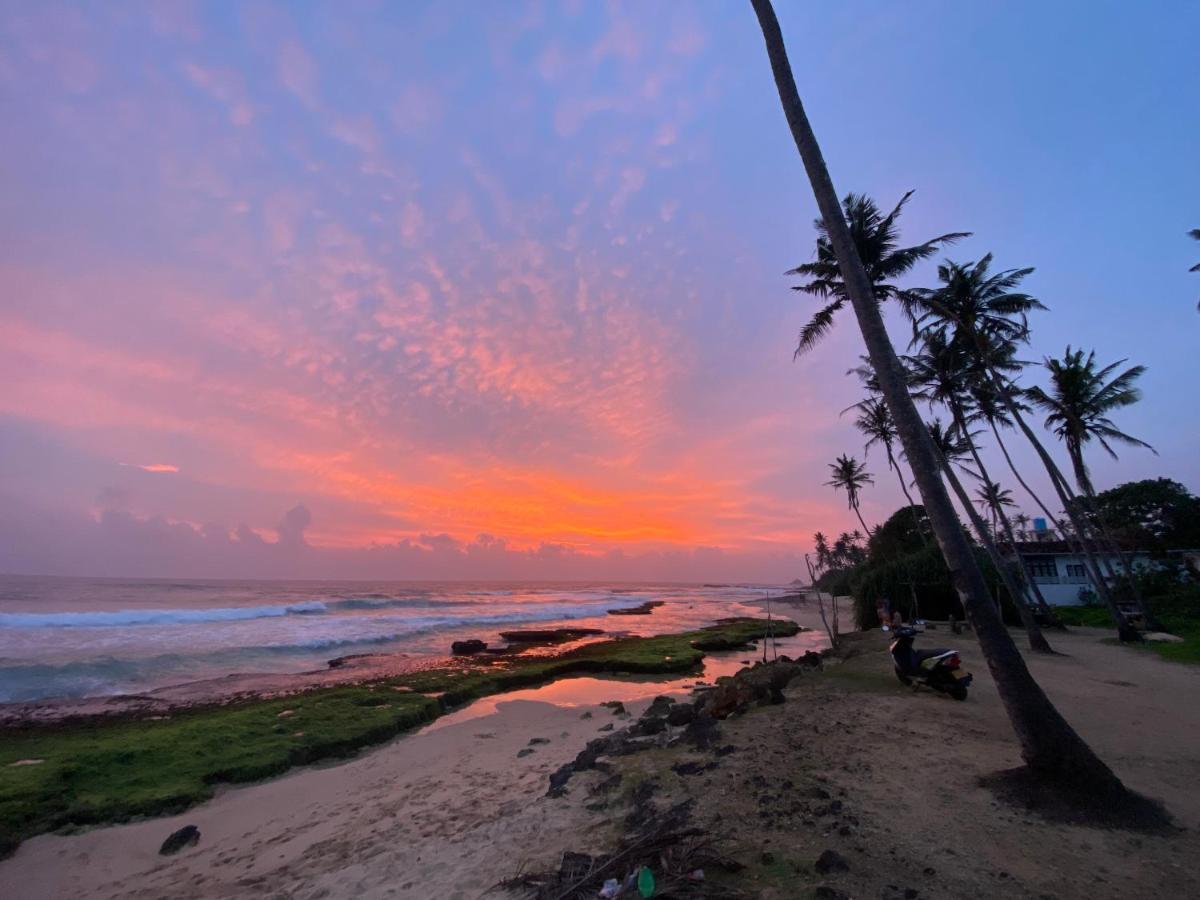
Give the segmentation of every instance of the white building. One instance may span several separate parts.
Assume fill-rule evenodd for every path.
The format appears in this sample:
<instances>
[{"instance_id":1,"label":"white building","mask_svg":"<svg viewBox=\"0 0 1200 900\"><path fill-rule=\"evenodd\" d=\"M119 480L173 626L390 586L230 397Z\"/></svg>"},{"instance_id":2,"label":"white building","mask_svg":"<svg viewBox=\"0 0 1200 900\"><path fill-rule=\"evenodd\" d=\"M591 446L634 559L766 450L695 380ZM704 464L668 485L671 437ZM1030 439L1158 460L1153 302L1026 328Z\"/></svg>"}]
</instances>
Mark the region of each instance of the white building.
<instances>
[{"instance_id":1,"label":"white building","mask_svg":"<svg viewBox=\"0 0 1200 900\"><path fill-rule=\"evenodd\" d=\"M1059 539L1046 539L1027 541L1018 540L1017 545L1031 580L1035 582L1048 604L1057 606L1080 605L1086 602L1099 602L1097 591L1089 576L1084 556L1072 549L1072 545ZM1106 575L1108 567L1119 578L1123 576L1122 562L1116 554L1101 552L1097 549L1094 554L1101 563L1101 574ZM1149 555L1143 551L1125 551L1125 557L1135 569L1152 565ZM1001 550L1008 550L1008 546L1002 546Z\"/></svg>"}]
</instances>

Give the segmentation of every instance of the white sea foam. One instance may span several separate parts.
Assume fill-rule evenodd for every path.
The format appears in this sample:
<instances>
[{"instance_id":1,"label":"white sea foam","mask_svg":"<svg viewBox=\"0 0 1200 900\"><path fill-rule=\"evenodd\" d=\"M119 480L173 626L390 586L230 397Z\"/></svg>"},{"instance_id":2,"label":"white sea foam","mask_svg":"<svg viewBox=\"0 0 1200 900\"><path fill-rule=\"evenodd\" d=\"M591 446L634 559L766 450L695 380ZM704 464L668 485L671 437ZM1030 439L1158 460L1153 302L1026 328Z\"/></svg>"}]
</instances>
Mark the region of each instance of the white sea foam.
<instances>
[{"instance_id":1,"label":"white sea foam","mask_svg":"<svg viewBox=\"0 0 1200 900\"><path fill-rule=\"evenodd\" d=\"M131 609L112 611L43 613L0 613L0 628L51 628L131 626L200 623L205 622L235 621L293 615L309 615L325 613L328 609L325 603L318 601L306 601L292 604L237 607L178 609Z\"/></svg>"}]
</instances>

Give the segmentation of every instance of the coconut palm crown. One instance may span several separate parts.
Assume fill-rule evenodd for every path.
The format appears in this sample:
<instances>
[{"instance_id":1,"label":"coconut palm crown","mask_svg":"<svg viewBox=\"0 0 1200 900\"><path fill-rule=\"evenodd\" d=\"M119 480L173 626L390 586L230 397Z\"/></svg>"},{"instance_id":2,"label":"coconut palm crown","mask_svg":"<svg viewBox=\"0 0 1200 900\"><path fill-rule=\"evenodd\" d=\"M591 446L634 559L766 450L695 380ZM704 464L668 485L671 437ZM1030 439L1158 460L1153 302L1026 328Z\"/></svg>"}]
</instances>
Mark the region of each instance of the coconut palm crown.
<instances>
[{"instance_id":1,"label":"coconut palm crown","mask_svg":"<svg viewBox=\"0 0 1200 900\"><path fill-rule=\"evenodd\" d=\"M895 280L908 272L919 262L932 256L943 246L969 236L968 232L947 233L911 247L899 247L898 219L913 191L908 191L890 213L883 214L874 200L864 195L851 193L843 198L843 209L850 232L878 301L895 299L908 308L908 292L897 285ZM813 223L818 233L815 260L784 273L810 279L792 289L825 300L827 304L816 312L801 330L795 355L799 356L810 349L831 330L835 314L850 301L825 222L818 219Z\"/></svg>"},{"instance_id":2,"label":"coconut palm crown","mask_svg":"<svg viewBox=\"0 0 1200 900\"><path fill-rule=\"evenodd\" d=\"M1089 496L1095 493L1083 456L1084 446L1094 439L1115 459L1118 455L1111 444L1117 443L1154 449L1148 443L1121 431L1109 417L1110 413L1138 402L1142 396L1135 383L1145 371L1145 366L1135 365L1114 376L1115 371L1127 361L1123 359L1098 369L1094 351L1073 350L1068 346L1062 359L1045 359L1044 364L1050 375L1050 391L1035 386L1026 391L1026 396L1047 414L1045 425L1066 443L1080 489Z\"/></svg>"}]
</instances>

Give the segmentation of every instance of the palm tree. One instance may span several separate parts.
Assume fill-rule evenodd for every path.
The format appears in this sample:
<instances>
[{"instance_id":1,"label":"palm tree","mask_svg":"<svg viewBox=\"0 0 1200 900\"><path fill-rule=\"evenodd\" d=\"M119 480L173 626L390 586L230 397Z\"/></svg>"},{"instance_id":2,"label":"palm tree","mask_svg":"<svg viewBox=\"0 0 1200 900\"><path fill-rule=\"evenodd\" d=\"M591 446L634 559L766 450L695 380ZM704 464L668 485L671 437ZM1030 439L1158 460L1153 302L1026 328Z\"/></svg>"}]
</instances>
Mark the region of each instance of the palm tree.
<instances>
[{"instance_id":1,"label":"palm tree","mask_svg":"<svg viewBox=\"0 0 1200 900\"><path fill-rule=\"evenodd\" d=\"M1048 413L1044 425L1064 441L1075 473L1076 481L1086 500L1086 504L1105 540L1118 557L1135 601L1149 625L1152 620L1130 562L1113 538L1103 517L1095 515L1094 502L1096 492L1083 456L1083 447L1094 438L1115 460L1117 455L1111 443L1122 443L1154 450L1149 444L1119 430L1108 416L1110 412L1132 405L1140 400L1141 394L1135 383L1145 371L1145 366L1132 366L1109 380L1116 369L1125 363L1124 359L1097 370L1094 351L1089 352L1085 360L1083 350L1073 351L1068 345L1062 360L1046 358L1044 364L1051 376L1051 389L1049 393L1036 385L1025 392L1033 403Z\"/></svg>"},{"instance_id":2,"label":"palm tree","mask_svg":"<svg viewBox=\"0 0 1200 900\"><path fill-rule=\"evenodd\" d=\"M891 343L872 286L842 214L837 195L797 89L776 15L769 0L751 0L761 29L784 114L806 170L873 367L890 410L924 504L953 581L958 588L1029 768L1047 778L1089 787L1092 796L1104 796L1114 805L1137 800L1070 726L1038 685L989 600L986 582L940 478L940 466L926 428L907 389L905 373Z\"/></svg>"},{"instance_id":3,"label":"palm tree","mask_svg":"<svg viewBox=\"0 0 1200 900\"><path fill-rule=\"evenodd\" d=\"M1034 270L1027 268L991 273L992 255L988 255L976 263L958 264L948 261L938 268L939 288L909 291L909 300L916 316L914 328L927 334L933 331L949 332L953 341L973 360L973 372L1001 402L1005 410L1037 453L1080 541L1089 574L1110 611L1120 632L1131 628L1115 600L1101 571L1101 564L1088 540L1089 529L1073 503L1074 491L1042 443L1025 420L1016 398L1022 392L1012 382L1010 375L1024 365L1015 359L1016 347L1028 341L1027 313L1046 309L1041 302L1017 289L1021 281Z\"/></svg>"},{"instance_id":4,"label":"palm tree","mask_svg":"<svg viewBox=\"0 0 1200 900\"><path fill-rule=\"evenodd\" d=\"M855 424L859 431L867 437L864 447L864 457L868 454L871 447L876 444L882 446L885 452L889 469L896 473L903 494L912 513L918 536L924 546L928 545L916 507L909 492L902 472L894 454L897 433L886 403L878 396L866 398L858 407L860 412Z\"/></svg>"},{"instance_id":5,"label":"palm tree","mask_svg":"<svg viewBox=\"0 0 1200 900\"><path fill-rule=\"evenodd\" d=\"M866 484L873 484L873 477L866 471L864 463L859 463L854 457L843 454L829 465L832 477L826 484L836 490L846 490L848 507L855 512L865 533L869 535L870 531L861 515L859 503L859 493Z\"/></svg>"},{"instance_id":6,"label":"palm tree","mask_svg":"<svg viewBox=\"0 0 1200 900\"><path fill-rule=\"evenodd\" d=\"M1083 454L1084 446L1094 439L1114 459L1119 458L1111 444L1120 443L1154 450L1148 443L1119 430L1107 415L1113 411L1132 405L1141 399L1141 392L1134 384L1145 371L1145 366L1135 365L1110 379L1116 369L1124 363L1124 359L1097 370L1094 351L1089 352L1085 359L1083 350L1073 350L1068 346L1062 359L1045 359L1044 364L1050 375L1050 392L1036 386L1026 390L1026 397L1047 413L1044 426L1064 441L1081 491L1092 499L1096 494Z\"/></svg>"},{"instance_id":7,"label":"palm tree","mask_svg":"<svg viewBox=\"0 0 1200 900\"><path fill-rule=\"evenodd\" d=\"M998 510L1004 508L1011 508L1015 507L1011 492L995 482L984 482L976 491L976 503L981 510L989 514L992 520L992 533L996 534L998 530Z\"/></svg>"},{"instance_id":8,"label":"palm tree","mask_svg":"<svg viewBox=\"0 0 1200 900\"><path fill-rule=\"evenodd\" d=\"M917 263L934 255L941 247L971 235L965 232L948 233L911 247L899 247L898 218L913 192L909 190L891 211L884 216L873 199L864 195L849 193L843 200L844 217L878 302L894 299L907 307L907 292L896 284L895 280L910 271ZM803 264L785 273L811 279L793 289L819 298L827 303L816 312L800 332L796 353L797 357L812 348L832 327L835 314L848 303L849 297L824 219L819 218L813 222L818 234L815 261Z\"/></svg>"}]
</instances>

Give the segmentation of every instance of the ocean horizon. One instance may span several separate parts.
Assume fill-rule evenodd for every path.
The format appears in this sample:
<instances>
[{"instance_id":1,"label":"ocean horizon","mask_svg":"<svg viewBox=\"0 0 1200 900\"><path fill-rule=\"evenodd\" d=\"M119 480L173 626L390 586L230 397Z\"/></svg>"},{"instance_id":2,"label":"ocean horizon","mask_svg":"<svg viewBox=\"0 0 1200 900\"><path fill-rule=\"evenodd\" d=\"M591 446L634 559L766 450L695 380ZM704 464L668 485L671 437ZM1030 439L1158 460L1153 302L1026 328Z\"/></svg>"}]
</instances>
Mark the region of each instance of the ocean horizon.
<instances>
[{"instance_id":1,"label":"ocean horizon","mask_svg":"<svg viewBox=\"0 0 1200 900\"><path fill-rule=\"evenodd\" d=\"M616 634L647 635L700 627L726 616L762 614L752 602L786 592L784 586L760 584L696 584L679 582L313 581L139 578L4 575L0 577L0 703L136 693L233 674L289 674L325 668L331 658L358 653L395 653L430 657L447 655L452 641L470 637L496 643L501 630L527 625L592 627ZM608 611L636 606L650 600L664 602L651 615L614 617Z\"/></svg>"}]
</instances>

